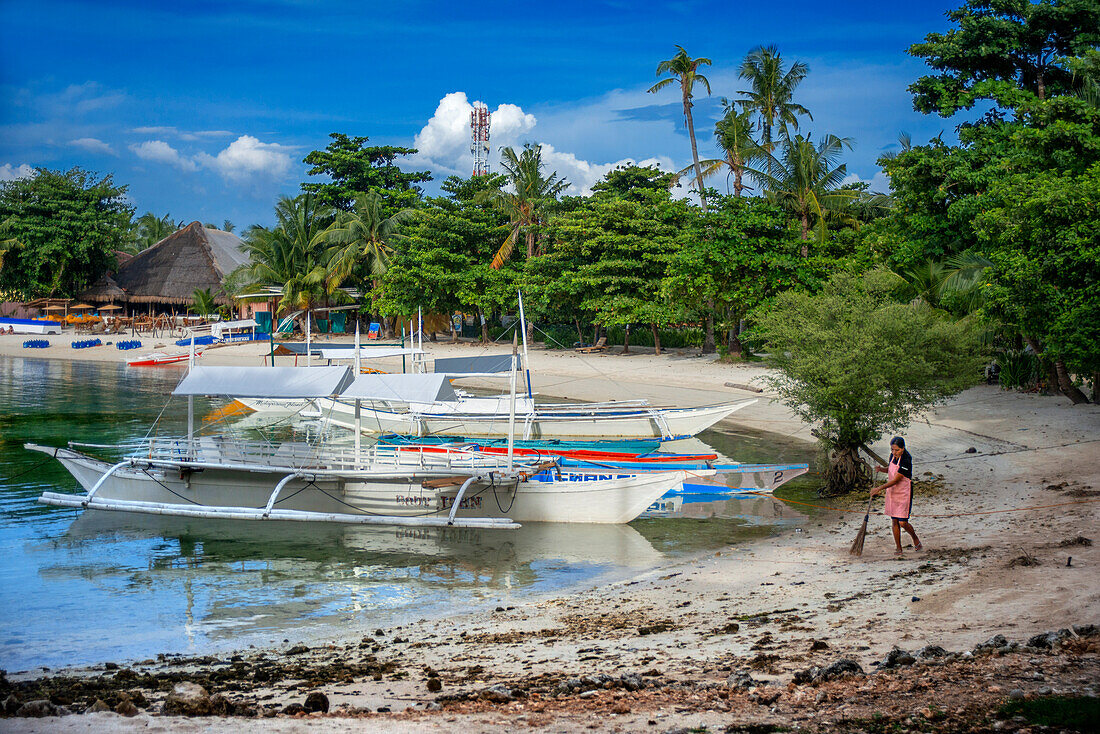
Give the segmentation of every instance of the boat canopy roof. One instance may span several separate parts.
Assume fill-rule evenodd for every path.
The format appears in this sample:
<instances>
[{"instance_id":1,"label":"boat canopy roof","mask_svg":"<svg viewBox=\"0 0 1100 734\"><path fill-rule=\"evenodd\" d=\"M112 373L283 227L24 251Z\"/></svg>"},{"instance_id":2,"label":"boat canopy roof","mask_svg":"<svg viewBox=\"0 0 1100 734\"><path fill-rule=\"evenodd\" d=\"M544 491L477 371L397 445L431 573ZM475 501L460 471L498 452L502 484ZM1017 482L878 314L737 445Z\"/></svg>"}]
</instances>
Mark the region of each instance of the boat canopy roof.
<instances>
[{"instance_id":1,"label":"boat canopy roof","mask_svg":"<svg viewBox=\"0 0 1100 734\"><path fill-rule=\"evenodd\" d=\"M326 397L339 394L353 382L352 370L345 366L301 367L229 366L211 366L204 365L193 367L174 390L173 395L210 395L255 398L285 399Z\"/></svg>"},{"instance_id":2,"label":"boat canopy roof","mask_svg":"<svg viewBox=\"0 0 1100 734\"><path fill-rule=\"evenodd\" d=\"M372 374L360 375L339 395L343 399L357 399L428 403L432 402L458 399L446 375L435 373L413 374Z\"/></svg>"},{"instance_id":3,"label":"boat canopy roof","mask_svg":"<svg viewBox=\"0 0 1100 734\"><path fill-rule=\"evenodd\" d=\"M427 354L424 350L412 348L390 347L360 347L359 352L360 359L378 359L406 355ZM353 345L351 348L343 347L333 348L323 347L319 350L322 358L332 360L351 360L355 358L355 349ZM315 355L318 350L314 350Z\"/></svg>"},{"instance_id":4,"label":"boat canopy roof","mask_svg":"<svg viewBox=\"0 0 1100 734\"><path fill-rule=\"evenodd\" d=\"M512 354L498 354L481 356L444 358L436 358L434 362L434 373L454 376L473 375L483 375L511 371Z\"/></svg>"}]
</instances>

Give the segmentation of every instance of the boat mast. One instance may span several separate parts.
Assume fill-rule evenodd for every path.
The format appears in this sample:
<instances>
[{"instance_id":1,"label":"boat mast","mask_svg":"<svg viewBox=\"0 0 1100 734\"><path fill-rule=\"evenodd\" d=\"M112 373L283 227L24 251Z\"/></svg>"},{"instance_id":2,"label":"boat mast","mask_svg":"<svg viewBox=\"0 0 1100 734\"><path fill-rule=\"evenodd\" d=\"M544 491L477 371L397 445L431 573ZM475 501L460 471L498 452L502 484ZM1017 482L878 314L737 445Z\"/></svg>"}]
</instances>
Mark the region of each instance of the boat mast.
<instances>
[{"instance_id":1,"label":"boat mast","mask_svg":"<svg viewBox=\"0 0 1100 734\"><path fill-rule=\"evenodd\" d=\"M523 341L523 359L526 378L528 398L532 401L532 411L533 409L533 396L531 387L531 383L528 354L528 346L526 328L526 322L521 291L517 291L518 297L520 321L520 328L522 329Z\"/></svg>"},{"instance_id":2,"label":"boat mast","mask_svg":"<svg viewBox=\"0 0 1100 734\"><path fill-rule=\"evenodd\" d=\"M354 438L355 458L355 464L358 469L361 455L361 437L362 433L361 422L361 399L357 397L355 401L354 415L355 421L355 434ZM361 372L360 339L360 331L358 317L356 323L354 348L355 352L354 363L354 376L357 380Z\"/></svg>"},{"instance_id":3,"label":"boat mast","mask_svg":"<svg viewBox=\"0 0 1100 734\"><path fill-rule=\"evenodd\" d=\"M517 367L518 356L517 351L517 336L514 332L513 336L511 370L510 385L510 404L509 421L508 444L508 472L513 471L514 442L516 407L516 389Z\"/></svg>"},{"instance_id":4,"label":"boat mast","mask_svg":"<svg viewBox=\"0 0 1100 734\"><path fill-rule=\"evenodd\" d=\"M311 366L311 322L309 309L307 307L306 314L306 365L307 367Z\"/></svg>"},{"instance_id":5,"label":"boat mast","mask_svg":"<svg viewBox=\"0 0 1100 734\"><path fill-rule=\"evenodd\" d=\"M194 395L188 395L188 431L187 435L188 441L188 451L192 454L193 448L194 420ZM192 328L190 338L190 343L188 363L188 375L194 366L195 352L195 336Z\"/></svg>"}]
</instances>

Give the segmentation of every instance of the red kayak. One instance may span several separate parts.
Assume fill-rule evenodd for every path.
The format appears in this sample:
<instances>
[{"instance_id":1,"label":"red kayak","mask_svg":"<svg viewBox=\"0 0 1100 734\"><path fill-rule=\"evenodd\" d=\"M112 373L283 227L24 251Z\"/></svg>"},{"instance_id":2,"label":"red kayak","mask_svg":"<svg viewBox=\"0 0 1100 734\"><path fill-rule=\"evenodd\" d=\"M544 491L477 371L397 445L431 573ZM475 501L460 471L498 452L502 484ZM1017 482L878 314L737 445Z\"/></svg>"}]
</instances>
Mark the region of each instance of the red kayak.
<instances>
[{"instance_id":1,"label":"red kayak","mask_svg":"<svg viewBox=\"0 0 1100 734\"><path fill-rule=\"evenodd\" d=\"M189 353L171 355L162 353L151 353L143 355L138 359L127 362L128 366L136 367L143 366L155 366L179 363L189 360ZM196 351L195 356L196 358L200 356L202 352Z\"/></svg>"}]
</instances>

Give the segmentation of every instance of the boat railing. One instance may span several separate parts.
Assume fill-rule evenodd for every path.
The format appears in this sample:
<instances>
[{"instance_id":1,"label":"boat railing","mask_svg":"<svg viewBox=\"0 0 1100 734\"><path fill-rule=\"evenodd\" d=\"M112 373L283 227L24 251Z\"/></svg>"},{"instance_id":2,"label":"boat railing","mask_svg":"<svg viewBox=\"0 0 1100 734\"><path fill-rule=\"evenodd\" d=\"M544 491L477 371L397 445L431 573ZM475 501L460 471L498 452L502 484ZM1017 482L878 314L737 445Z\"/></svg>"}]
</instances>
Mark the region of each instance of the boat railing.
<instances>
[{"instance_id":1,"label":"boat railing","mask_svg":"<svg viewBox=\"0 0 1100 734\"><path fill-rule=\"evenodd\" d=\"M390 468L401 470L417 469L439 471L462 470L491 470L505 467L505 461L500 455L483 453L467 447L374 445L357 450L352 446L321 446L293 441L274 443L241 440L220 436L200 436L190 440L185 437L159 437L113 445L71 444L90 448L113 449L115 453L135 459L168 463L237 466L260 466L291 470L310 469L332 471Z\"/></svg>"}]
</instances>

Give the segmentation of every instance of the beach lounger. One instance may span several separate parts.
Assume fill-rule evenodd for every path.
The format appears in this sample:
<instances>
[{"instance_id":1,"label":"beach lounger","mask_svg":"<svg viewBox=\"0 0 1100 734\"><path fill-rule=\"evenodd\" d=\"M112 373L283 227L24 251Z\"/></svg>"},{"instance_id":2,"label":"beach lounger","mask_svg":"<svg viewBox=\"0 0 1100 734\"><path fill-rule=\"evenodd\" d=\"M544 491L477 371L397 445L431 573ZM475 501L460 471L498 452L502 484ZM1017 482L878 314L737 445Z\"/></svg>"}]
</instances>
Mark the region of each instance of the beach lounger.
<instances>
[{"instance_id":1,"label":"beach lounger","mask_svg":"<svg viewBox=\"0 0 1100 734\"><path fill-rule=\"evenodd\" d=\"M601 336L594 345L578 347L574 350L582 354L601 352L606 350L606 337Z\"/></svg>"}]
</instances>

